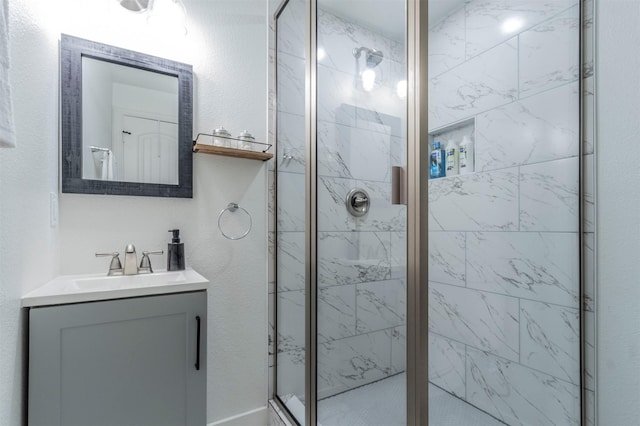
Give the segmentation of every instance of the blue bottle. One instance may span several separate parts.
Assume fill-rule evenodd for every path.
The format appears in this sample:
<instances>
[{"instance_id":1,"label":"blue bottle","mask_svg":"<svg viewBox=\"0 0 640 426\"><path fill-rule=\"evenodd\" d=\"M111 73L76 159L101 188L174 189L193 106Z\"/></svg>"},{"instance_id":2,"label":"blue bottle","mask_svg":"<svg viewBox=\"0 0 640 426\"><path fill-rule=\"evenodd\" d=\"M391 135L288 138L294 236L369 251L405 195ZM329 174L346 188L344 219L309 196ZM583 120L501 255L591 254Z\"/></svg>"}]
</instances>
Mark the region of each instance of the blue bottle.
<instances>
[{"instance_id":1,"label":"blue bottle","mask_svg":"<svg viewBox=\"0 0 640 426\"><path fill-rule=\"evenodd\" d=\"M446 172L446 163L445 150L441 148L441 145L439 141L435 141L433 148L430 155L430 178L433 179L437 178L444 177Z\"/></svg>"}]
</instances>

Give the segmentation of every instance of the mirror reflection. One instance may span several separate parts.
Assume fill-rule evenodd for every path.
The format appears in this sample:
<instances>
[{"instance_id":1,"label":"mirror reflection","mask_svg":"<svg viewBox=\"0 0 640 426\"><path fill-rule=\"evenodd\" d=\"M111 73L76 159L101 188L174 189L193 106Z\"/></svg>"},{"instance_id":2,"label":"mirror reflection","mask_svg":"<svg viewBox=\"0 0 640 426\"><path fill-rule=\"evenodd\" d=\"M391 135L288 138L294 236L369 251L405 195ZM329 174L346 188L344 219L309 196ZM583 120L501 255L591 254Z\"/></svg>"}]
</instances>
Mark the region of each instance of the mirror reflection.
<instances>
[{"instance_id":1,"label":"mirror reflection","mask_svg":"<svg viewBox=\"0 0 640 426\"><path fill-rule=\"evenodd\" d=\"M83 160L82 175L83 179L178 185L178 77L83 56L82 61L82 122Z\"/></svg>"}]
</instances>

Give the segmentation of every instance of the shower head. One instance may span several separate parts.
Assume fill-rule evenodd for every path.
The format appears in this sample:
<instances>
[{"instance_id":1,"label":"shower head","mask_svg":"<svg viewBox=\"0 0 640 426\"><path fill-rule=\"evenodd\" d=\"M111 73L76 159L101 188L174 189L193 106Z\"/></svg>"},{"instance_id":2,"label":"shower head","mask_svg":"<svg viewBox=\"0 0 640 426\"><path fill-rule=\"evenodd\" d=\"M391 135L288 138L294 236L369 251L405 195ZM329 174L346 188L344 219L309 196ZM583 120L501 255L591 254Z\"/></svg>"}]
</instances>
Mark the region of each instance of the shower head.
<instances>
[{"instance_id":1,"label":"shower head","mask_svg":"<svg viewBox=\"0 0 640 426\"><path fill-rule=\"evenodd\" d=\"M365 47L361 47L359 48L354 48L352 52L355 58L358 59L360 58L362 52L366 52L366 63L368 68L374 68L382 62L384 56L382 51Z\"/></svg>"}]
</instances>

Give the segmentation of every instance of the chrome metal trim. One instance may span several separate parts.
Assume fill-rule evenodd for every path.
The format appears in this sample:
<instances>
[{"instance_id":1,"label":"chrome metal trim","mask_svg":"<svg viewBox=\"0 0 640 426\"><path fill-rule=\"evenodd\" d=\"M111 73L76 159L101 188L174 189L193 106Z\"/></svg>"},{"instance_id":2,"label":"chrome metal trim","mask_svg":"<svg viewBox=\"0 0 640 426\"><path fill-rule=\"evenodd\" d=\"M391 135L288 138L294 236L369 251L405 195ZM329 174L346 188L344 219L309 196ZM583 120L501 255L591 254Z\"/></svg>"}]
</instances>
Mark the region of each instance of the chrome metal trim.
<instances>
[{"instance_id":1,"label":"chrome metal trim","mask_svg":"<svg viewBox=\"0 0 640 426\"><path fill-rule=\"evenodd\" d=\"M586 334L585 293L585 270L586 266L585 257L584 218L585 220L584 203L584 181L584 147L584 80L583 76L584 70L585 45L584 34L584 2L579 2L579 24L578 28L579 42L579 52L578 65L579 75L578 79L579 101L578 150L578 163L579 167L578 180L578 186L579 190L578 199L578 247L579 265L578 272L579 294L579 337L580 341L579 346L579 367L580 375L579 379L580 391L580 425L587 425L586 403L587 399L586 376Z\"/></svg>"},{"instance_id":2,"label":"chrome metal trim","mask_svg":"<svg viewBox=\"0 0 640 426\"><path fill-rule=\"evenodd\" d=\"M283 413L289 422L289 423L293 425L295 424L299 425L300 424L290 412L286 405L282 401L279 396L276 395L275 397L271 399Z\"/></svg>"},{"instance_id":3,"label":"chrome metal trim","mask_svg":"<svg viewBox=\"0 0 640 426\"><path fill-rule=\"evenodd\" d=\"M427 94L428 36L428 0L407 0L407 69L408 73L407 118L407 248L407 411L407 425L428 425L428 419L428 248L427 207L428 157L428 146L422 147L421 144L428 144L428 98Z\"/></svg>"},{"instance_id":4,"label":"chrome metal trim","mask_svg":"<svg viewBox=\"0 0 640 426\"><path fill-rule=\"evenodd\" d=\"M273 181L274 191L274 212L273 216L274 242L274 296L273 310L271 319L274 325L273 348L274 354L273 379L271 399L277 401L278 405L289 419L295 419L287 407L279 400L278 391L278 341L277 337L278 331L278 319L277 287L278 281L277 260L278 228L277 224L278 204L277 186L278 180L278 164L277 160L278 156L277 132L278 122L278 71L278 20L290 0L283 0L276 10L273 16L274 34L274 52L273 73L273 85L274 99L272 123L273 127L274 147L274 177ZM268 298L272 296L268 293Z\"/></svg>"},{"instance_id":5,"label":"chrome metal trim","mask_svg":"<svg viewBox=\"0 0 640 426\"><path fill-rule=\"evenodd\" d=\"M317 0L311 0L306 3L306 37L305 92L307 97L305 105L306 159L306 181L305 185L307 210L305 227L306 239L305 262L305 301L306 322L305 333L305 426L313 426L317 425L317 275L317 164L317 140L316 136L317 124L317 71L316 67L317 55Z\"/></svg>"},{"instance_id":6,"label":"chrome metal trim","mask_svg":"<svg viewBox=\"0 0 640 426\"><path fill-rule=\"evenodd\" d=\"M274 20L277 24L277 20L280 15L289 2L291 0L282 0L280 4L277 8L273 15L274 16ZM277 37L277 28L273 27L275 28L275 34ZM275 39L277 45L277 38L276 40ZM276 49L277 51L277 46Z\"/></svg>"}]
</instances>

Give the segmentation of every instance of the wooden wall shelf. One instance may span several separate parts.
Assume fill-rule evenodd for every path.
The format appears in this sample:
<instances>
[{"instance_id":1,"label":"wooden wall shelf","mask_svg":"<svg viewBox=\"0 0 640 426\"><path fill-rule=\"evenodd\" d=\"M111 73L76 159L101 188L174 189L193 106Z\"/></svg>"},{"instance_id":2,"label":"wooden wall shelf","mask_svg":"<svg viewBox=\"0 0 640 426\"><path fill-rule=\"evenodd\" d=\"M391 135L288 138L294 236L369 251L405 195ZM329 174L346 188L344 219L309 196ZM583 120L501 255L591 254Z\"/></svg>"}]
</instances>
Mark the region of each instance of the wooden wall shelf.
<instances>
[{"instance_id":1,"label":"wooden wall shelf","mask_svg":"<svg viewBox=\"0 0 640 426\"><path fill-rule=\"evenodd\" d=\"M216 146L205 144L201 144L195 143L193 147L193 152L225 156L232 157L266 161L273 158L273 154L264 152L244 150L240 149Z\"/></svg>"}]
</instances>

